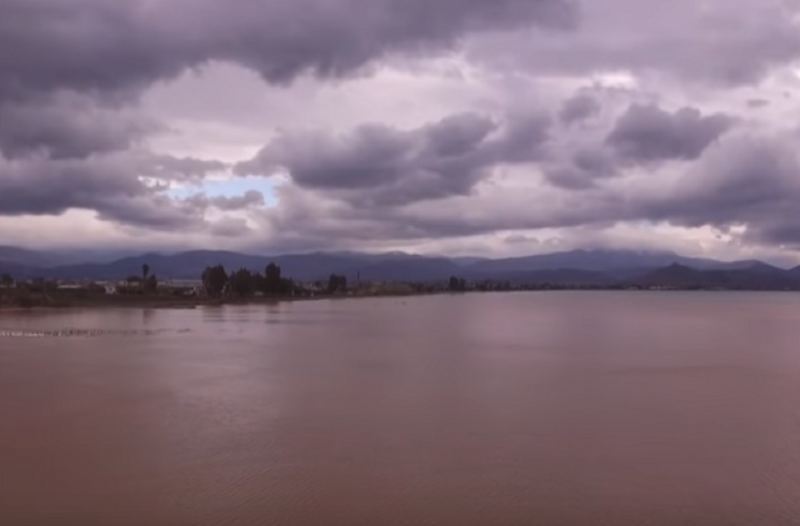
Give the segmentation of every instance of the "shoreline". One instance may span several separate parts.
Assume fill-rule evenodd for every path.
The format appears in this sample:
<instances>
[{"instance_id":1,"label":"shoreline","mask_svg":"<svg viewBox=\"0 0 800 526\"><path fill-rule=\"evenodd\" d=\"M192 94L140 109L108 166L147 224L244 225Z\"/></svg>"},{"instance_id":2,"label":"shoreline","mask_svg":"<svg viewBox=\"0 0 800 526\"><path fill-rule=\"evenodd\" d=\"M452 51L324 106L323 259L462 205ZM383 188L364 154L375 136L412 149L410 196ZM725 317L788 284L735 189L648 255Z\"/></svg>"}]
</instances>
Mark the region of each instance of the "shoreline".
<instances>
[{"instance_id":1,"label":"shoreline","mask_svg":"<svg viewBox=\"0 0 800 526\"><path fill-rule=\"evenodd\" d=\"M201 307L220 307L232 305L266 305L287 302L298 302L332 300L336 301L375 298L403 298L454 295L501 293L548 292L629 292L690 293L694 292L717 293L798 293L798 290L715 289L625 289L603 288L554 288L550 289L532 289L485 291L443 291L416 293L396 293L370 294L268 297L241 299L211 299L207 300L166 298L162 300L150 298L131 297L124 299L106 297L94 299L72 299L49 305L45 304L28 306L10 305L0 305L0 315L4 313L26 313L48 311L46 312L106 308L168 310L194 310Z\"/></svg>"},{"instance_id":2,"label":"shoreline","mask_svg":"<svg viewBox=\"0 0 800 526\"><path fill-rule=\"evenodd\" d=\"M101 299L72 299L50 305L44 304L28 306L10 305L0 305L0 313L19 312L50 311L107 308L155 309L172 310L192 310L202 307L220 307L232 305L266 305L287 302L297 302L331 300L337 301L351 299L403 297L414 297L450 294L449 292L435 293L362 294L348 295L290 296L284 296L253 298L210 299L206 300L190 299L181 300L172 298L160 300L151 298L132 297L124 299L105 297Z\"/></svg>"}]
</instances>

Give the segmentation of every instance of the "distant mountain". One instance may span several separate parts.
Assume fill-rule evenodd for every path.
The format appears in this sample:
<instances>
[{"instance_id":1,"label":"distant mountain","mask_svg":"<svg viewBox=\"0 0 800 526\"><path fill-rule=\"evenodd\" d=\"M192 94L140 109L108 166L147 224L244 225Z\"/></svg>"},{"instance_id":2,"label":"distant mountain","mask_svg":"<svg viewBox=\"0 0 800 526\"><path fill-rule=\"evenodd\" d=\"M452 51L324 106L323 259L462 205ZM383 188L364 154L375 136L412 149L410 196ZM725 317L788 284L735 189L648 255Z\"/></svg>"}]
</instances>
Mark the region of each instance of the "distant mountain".
<instances>
[{"instance_id":1,"label":"distant mountain","mask_svg":"<svg viewBox=\"0 0 800 526\"><path fill-rule=\"evenodd\" d=\"M415 259L387 260L369 264L362 268L358 266L357 275L362 279L376 281L433 281L445 280L452 276L463 274L463 268L449 259L441 258L419 258Z\"/></svg>"},{"instance_id":2,"label":"distant mountain","mask_svg":"<svg viewBox=\"0 0 800 526\"><path fill-rule=\"evenodd\" d=\"M23 248L8 246L0 246L0 264L14 265L34 267L43 267L65 263L65 259L55 254L25 249Z\"/></svg>"},{"instance_id":3,"label":"distant mountain","mask_svg":"<svg viewBox=\"0 0 800 526\"><path fill-rule=\"evenodd\" d=\"M346 275L350 280L360 279L370 281L443 281L454 275L472 281L489 280L511 282L517 284L536 284L598 286L625 283L658 286L722 286L780 289L800 281L800 267L787 271L756 261L722 262L708 259L690 258L667 252L580 250L528 257L499 259L434 257L396 252L377 254L353 252L325 252L268 256L244 254L236 252L199 250L166 255L152 253L105 262L52 265L54 259L46 254L12 247L0 247L0 271L24 278L40 277L66 279L123 279L132 275L140 275L145 263L161 279L198 279L206 267L221 264L230 272L243 268L262 272L271 261L278 264L285 275L298 280L325 280L332 274Z\"/></svg>"},{"instance_id":4,"label":"distant mountain","mask_svg":"<svg viewBox=\"0 0 800 526\"><path fill-rule=\"evenodd\" d=\"M572 251L516 258L486 260L473 264L469 269L479 272L514 272L563 268L601 272L617 271L621 269L635 269L640 270L661 268L676 263L700 269L733 268L749 266L757 262L736 262L730 263L707 259L685 257L669 252L632 251L622 250L576 250Z\"/></svg>"},{"instance_id":5,"label":"distant mountain","mask_svg":"<svg viewBox=\"0 0 800 526\"><path fill-rule=\"evenodd\" d=\"M96 263L106 263L119 259L130 252L108 250L84 251L65 250L53 251L39 251L10 246L0 246L0 265L19 265L23 267L42 268L69 265L89 261Z\"/></svg>"},{"instance_id":6,"label":"distant mountain","mask_svg":"<svg viewBox=\"0 0 800 526\"><path fill-rule=\"evenodd\" d=\"M494 281L503 282L507 281L514 285L540 285L563 286L607 286L615 284L621 281L611 275L606 273L574 269L549 269L520 272L498 273L490 275L488 279Z\"/></svg>"},{"instance_id":7,"label":"distant mountain","mask_svg":"<svg viewBox=\"0 0 800 526\"><path fill-rule=\"evenodd\" d=\"M36 274L41 277L54 278L95 279L123 279L128 276L141 274L142 265L147 264L153 273L162 279L198 279L206 267L221 264L231 271L243 268L262 272L271 261L285 269L286 274L302 279L319 279L333 273L345 272L357 264L355 260L344 257L324 254L302 255L286 255L273 257L257 256L225 251L192 251L171 255L149 254L125 258L108 263L90 263L29 270L26 274ZM0 261L0 271L4 267Z\"/></svg>"},{"instance_id":8,"label":"distant mountain","mask_svg":"<svg viewBox=\"0 0 800 526\"><path fill-rule=\"evenodd\" d=\"M800 280L787 271L764 264L756 264L746 268L723 270L702 270L676 264L656 270L633 281L633 284L646 287L659 287L689 289L720 289L743 290L793 290L800 289Z\"/></svg>"}]
</instances>

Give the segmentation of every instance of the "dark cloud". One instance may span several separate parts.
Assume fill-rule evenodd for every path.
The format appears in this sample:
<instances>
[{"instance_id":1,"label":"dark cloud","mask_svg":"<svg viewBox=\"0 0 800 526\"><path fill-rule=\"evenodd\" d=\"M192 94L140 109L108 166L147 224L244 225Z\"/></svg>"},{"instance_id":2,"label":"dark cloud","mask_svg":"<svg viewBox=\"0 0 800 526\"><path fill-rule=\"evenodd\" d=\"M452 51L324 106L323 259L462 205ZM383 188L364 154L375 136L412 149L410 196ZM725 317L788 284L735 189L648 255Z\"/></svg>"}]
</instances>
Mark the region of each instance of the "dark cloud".
<instances>
[{"instance_id":1,"label":"dark cloud","mask_svg":"<svg viewBox=\"0 0 800 526\"><path fill-rule=\"evenodd\" d=\"M197 194L187 199L186 202L191 204L197 208L203 210L212 207L225 211L234 211L243 210L252 207L264 206L265 202L264 194L259 191L255 190L250 190L239 196L217 196L209 197L204 194Z\"/></svg>"},{"instance_id":2,"label":"dark cloud","mask_svg":"<svg viewBox=\"0 0 800 526\"><path fill-rule=\"evenodd\" d=\"M559 117L561 122L568 125L585 120L599 113L601 109L600 103L593 97L586 95L577 95L564 102L559 113Z\"/></svg>"},{"instance_id":3,"label":"dark cloud","mask_svg":"<svg viewBox=\"0 0 800 526\"><path fill-rule=\"evenodd\" d=\"M199 65L211 60L229 60L253 68L271 82L287 82L307 70L323 78L349 74L374 59L393 52L417 52L450 46L464 33L538 24L550 27L574 27L578 14L572 0L441 0L434 2L425 0L295 0L288 2L269 0L131 0L123 2L100 0L4 0L0 4L0 100L12 96L22 97L62 89L90 92L131 93L159 79L171 77L188 67Z\"/></svg>"},{"instance_id":4,"label":"dark cloud","mask_svg":"<svg viewBox=\"0 0 800 526\"><path fill-rule=\"evenodd\" d=\"M725 88L756 82L800 56L795 0L768 3L751 0L676 0L667 10L655 0L607 0L577 4L570 0L103 0L0 0L0 216L56 215L73 208L95 211L101 220L145 230L191 232L231 238L256 234L284 247L329 248L517 231L663 222L683 227L709 226L735 233L748 243L800 246L800 170L794 138L742 133L733 116L691 108L667 111L655 105L632 104L613 124L605 122L606 111L634 100L711 100L718 95L721 108L740 103L741 90L726 100ZM502 76L478 69L474 78L484 85L447 103L447 107L509 109L508 115L489 117L469 111L411 129L376 121L344 131L282 131L252 159L234 167L237 175L289 174L288 182L278 184L278 205L266 207L264 195L254 190L238 196L175 197L174 184L202 191L202 180L233 168L220 161L151 153L154 138L161 125L139 114L135 103L146 88L220 60L249 68L270 83L287 85L300 76L326 81L361 74L383 61L434 56L464 49L470 67L489 64L502 70ZM520 98L542 94L544 100L564 100L563 86L590 85L545 115L513 110L530 104ZM519 235L503 238L506 244L534 241ZM769 102L753 98L746 106L759 109ZM442 98L445 84L437 81L431 91ZM770 79L782 89L790 82L776 75ZM258 233L249 230L253 217L261 221ZM572 31L531 30L533 25ZM658 85L660 93L636 93ZM616 90L614 98L601 90Z\"/></svg>"},{"instance_id":5,"label":"dark cloud","mask_svg":"<svg viewBox=\"0 0 800 526\"><path fill-rule=\"evenodd\" d=\"M198 183L212 174L223 172L231 167L227 164L217 160L205 160L189 157L176 157L168 155L145 155L141 160L140 165L143 171L159 179L165 180L191 182Z\"/></svg>"},{"instance_id":6,"label":"dark cloud","mask_svg":"<svg viewBox=\"0 0 800 526\"><path fill-rule=\"evenodd\" d=\"M70 208L83 208L94 209L105 206L104 202L115 196L135 198L147 194L147 189L137 178L123 160L107 160L92 162L81 160L56 161L45 159L35 159L24 161L12 161L0 159L0 210L4 215L43 214L59 214Z\"/></svg>"},{"instance_id":7,"label":"dark cloud","mask_svg":"<svg viewBox=\"0 0 800 526\"><path fill-rule=\"evenodd\" d=\"M55 159L84 158L96 153L104 153L125 150L139 144L146 135L158 128L156 124L145 118L125 112L99 108L86 98L59 94L50 99L15 103L0 104L0 152L10 159L32 156L45 156Z\"/></svg>"},{"instance_id":8,"label":"dark cloud","mask_svg":"<svg viewBox=\"0 0 800 526\"><path fill-rule=\"evenodd\" d=\"M721 231L735 232L734 227L746 227L741 239L754 245L783 245L800 248L800 216L796 204L800 198L800 157L790 136L762 136L736 132L721 139L678 177L660 186L648 178L641 178L623 190L619 184L610 186L586 185L578 192L561 189L516 192L512 189L497 195L485 188L475 197L455 196L435 202L418 201L401 206L367 209L334 205L330 194L320 201L312 192L293 186L284 187L280 196L283 206L265 211L267 220L281 242L322 246L325 239L343 239L356 245L374 240L412 240L465 237L507 231L574 228L594 225L603 228L619 223L667 223L682 228L712 227ZM606 166L593 153L576 156L575 165L612 177L614 165Z\"/></svg>"},{"instance_id":9,"label":"dark cloud","mask_svg":"<svg viewBox=\"0 0 800 526\"><path fill-rule=\"evenodd\" d=\"M247 224L246 220L235 218L225 218L210 225L210 233L215 236L228 238L235 237L239 237L250 233L252 230Z\"/></svg>"},{"instance_id":10,"label":"dark cloud","mask_svg":"<svg viewBox=\"0 0 800 526\"><path fill-rule=\"evenodd\" d=\"M649 162L675 159L688 160L696 159L713 142L733 126L734 120L729 116L722 114L703 116L699 110L692 108L683 108L672 114L653 105L644 106L634 103L618 120L606 141L624 159L633 162Z\"/></svg>"},{"instance_id":11,"label":"dark cloud","mask_svg":"<svg viewBox=\"0 0 800 526\"><path fill-rule=\"evenodd\" d=\"M92 204L90 208L96 210L100 219L121 224L125 226L145 227L149 229L170 231L177 230L197 230L206 228L209 224L204 220L202 211L198 211L194 204L174 199L164 195L156 194L131 196L110 196Z\"/></svg>"},{"instance_id":12,"label":"dark cloud","mask_svg":"<svg viewBox=\"0 0 800 526\"><path fill-rule=\"evenodd\" d=\"M400 204L421 200L437 199L452 195L467 195L480 180L487 177L491 168L499 163L528 161L536 158L539 148L547 138L548 120L538 117L515 117L498 130L499 124L485 117L468 113L450 117L411 131L403 131L380 125L363 125L348 133L338 135L319 133L284 133L260 152L253 160L239 165L234 170L240 175L267 175L286 169L294 182L302 187L327 190L344 195L361 206L376 204Z\"/></svg>"},{"instance_id":13,"label":"dark cloud","mask_svg":"<svg viewBox=\"0 0 800 526\"><path fill-rule=\"evenodd\" d=\"M536 25L564 28L573 27L578 15L572 0L500 0L489 3L482 0L293 0L289 2L270 0L0 0L0 151L8 158L42 154L56 159L79 157L128 149L153 130L144 123L110 110L134 100L143 90L160 80L172 78L189 68L198 67L213 61L229 61L255 70L270 83L287 83L306 72L322 78L348 76L375 60L396 53L434 53L454 46L460 37L473 32Z\"/></svg>"},{"instance_id":14,"label":"dark cloud","mask_svg":"<svg viewBox=\"0 0 800 526\"><path fill-rule=\"evenodd\" d=\"M471 58L503 69L516 68L539 74L543 72L578 75L597 72L629 72L635 75L665 75L685 81L721 86L755 84L777 67L790 64L800 57L800 33L797 29L796 17L800 9L797 1L769 2L750 0L673 0L667 10L661 0L605 0L601 2L583 2L580 31L566 39L543 32L535 34L525 31L493 33L468 41Z\"/></svg>"},{"instance_id":15,"label":"dark cloud","mask_svg":"<svg viewBox=\"0 0 800 526\"><path fill-rule=\"evenodd\" d=\"M520 234L513 234L508 236L503 240L505 244L512 245L540 245L541 241L537 238L524 235Z\"/></svg>"},{"instance_id":16,"label":"dark cloud","mask_svg":"<svg viewBox=\"0 0 800 526\"><path fill-rule=\"evenodd\" d=\"M203 214L209 205L235 208L239 204L263 200L263 195L257 192L238 198L215 198L203 203L172 198L165 194L169 180L186 176L174 171L176 166L187 164L196 168L204 163L215 167L215 162L157 156L144 152L123 152L116 154L84 159L50 159L41 157L18 160L0 159L0 215L58 215L70 209L84 209L96 211L101 219L124 224L162 229L179 228L199 228L205 225ZM166 162L175 164L170 173L158 168Z\"/></svg>"},{"instance_id":17,"label":"dark cloud","mask_svg":"<svg viewBox=\"0 0 800 526\"><path fill-rule=\"evenodd\" d=\"M800 160L793 141L787 137L766 137L744 133L724 139L721 144L709 150L697 164L691 167L672 192L659 198L641 199L638 204L641 208L637 213L643 218L654 220L666 220L678 225L694 227L708 225L723 229L739 226L747 226L746 238L755 242L771 244L789 243L800 246L800 216L796 204L800 198Z\"/></svg>"},{"instance_id":18,"label":"dark cloud","mask_svg":"<svg viewBox=\"0 0 800 526\"><path fill-rule=\"evenodd\" d=\"M617 167L613 156L608 152L600 148L582 148L573 153L568 164L552 167L545 170L545 176L551 184L561 188L575 190L582 190L594 187L598 180L614 177L617 173Z\"/></svg>"}]
</instances>

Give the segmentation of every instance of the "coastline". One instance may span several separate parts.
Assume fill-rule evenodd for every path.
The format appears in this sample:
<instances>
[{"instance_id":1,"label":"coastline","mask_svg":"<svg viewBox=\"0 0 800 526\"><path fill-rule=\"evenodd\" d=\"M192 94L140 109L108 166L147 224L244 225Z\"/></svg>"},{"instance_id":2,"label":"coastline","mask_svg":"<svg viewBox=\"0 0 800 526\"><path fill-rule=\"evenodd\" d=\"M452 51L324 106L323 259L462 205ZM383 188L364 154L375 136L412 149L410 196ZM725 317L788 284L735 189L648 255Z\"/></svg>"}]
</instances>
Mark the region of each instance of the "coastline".
<instances>
[{"instance_id":1,"label":"coastline","mask_svg":"<svg viewBox=\"0 0 800 526\"><path fill-rule=\"evenodd\" d=\"M28 306L21 306L13 304L0 304L0 314L65 311L70 310L111 308L128 309L181 310L192 310L202 307L221 307L231 305L268 305L276 303L333 300L345 300L375 298L398 298L497 293L548 292L657 292L665 293L674 292L689 293L693 292L738 293L797 293L797 290L719 289L634 289L606 288L545 288L539 289L489 290L490 291L475 290L463 291L389 292L367 294L298 296L283 296L217 299L179 298L165 298L133 296L123 297L73 298L47 304L39 304Z\"/></svg>"},{"instance_id":2,"label":"coastline","mask_svg":"<svg viewBox=\"0 0 800 526\"><path fill-rule=\"evenodd\" d=\"M39 304L28 306L21 306L13 304L0 305L0 313L23 313L45 311L49 312L63 310L114 308L179 310L191 310L201 307L220 307L230 305L265 305L288 302L359 299L365 298L394 297L427 296L450 293L451 292L432 292L428 293L394 293L372 294L299 296L282 296L243 298L209 299L185 298L187 299L144 297L133 296L129 297L112 297L71 299L47 304Z\"/></svg>"}]
</instances>

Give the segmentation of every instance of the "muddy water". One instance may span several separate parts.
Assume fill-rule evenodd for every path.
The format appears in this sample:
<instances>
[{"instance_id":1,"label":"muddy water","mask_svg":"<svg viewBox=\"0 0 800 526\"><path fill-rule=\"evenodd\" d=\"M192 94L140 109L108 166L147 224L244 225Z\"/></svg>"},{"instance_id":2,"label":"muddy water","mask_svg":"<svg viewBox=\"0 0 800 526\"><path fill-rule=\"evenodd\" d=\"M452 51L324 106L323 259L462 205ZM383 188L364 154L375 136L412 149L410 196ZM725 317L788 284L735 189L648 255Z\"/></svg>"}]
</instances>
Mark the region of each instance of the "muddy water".
<instances>
[{"instance_id":1,"label":"muddy water","mask_svg":"<svg viewBox=\"0 0 800 526\"><path fill-rule=\"evenodd\" d=\"M0 524L19 525L524 525L800 525L800 296L785 294L601 293L597 292L359 300L174 311L106 310L27 315L0 313L0 331L52 333L78 330L69 338L0 337Z\"/></svg>"}]
</instances>

